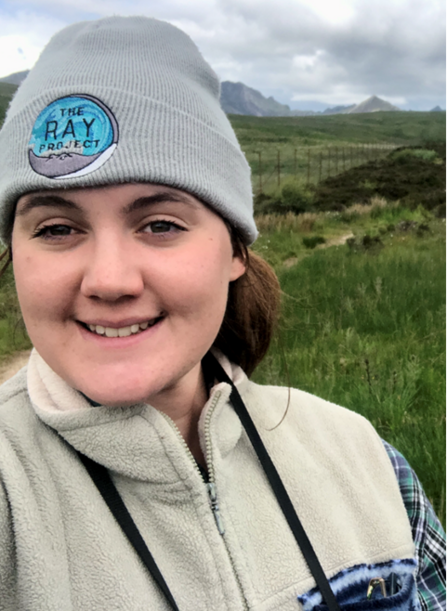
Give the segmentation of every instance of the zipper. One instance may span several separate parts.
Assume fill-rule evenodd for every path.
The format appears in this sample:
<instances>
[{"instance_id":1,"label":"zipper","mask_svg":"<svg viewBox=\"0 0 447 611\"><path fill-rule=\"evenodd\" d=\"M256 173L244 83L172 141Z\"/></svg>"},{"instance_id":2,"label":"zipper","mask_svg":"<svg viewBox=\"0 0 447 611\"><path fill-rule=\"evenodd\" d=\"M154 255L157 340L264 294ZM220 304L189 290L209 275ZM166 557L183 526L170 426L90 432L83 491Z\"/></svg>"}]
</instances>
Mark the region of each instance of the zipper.
<instances>
[{"instance_id":1,"label":"zipper","mask_svg":"<svg viewBox=\"0 0 447 611\"><path fill-rule=\"evenodd\" d=\"M237 585L244 611L249 611L248 603L245 597L239 575L236 569L232 555L228 547L225 537L225 528L218 502L217 491L215 481L215 476L210 428L212 414L222 394L222 391L216 391L211 404L208 409L204 424L205 450L205 455L206 465L208 469L209 480L206 484L211 507L219 534L221 535L223 540ZM193 463L196 470L204 482L204 480L196 461L181 433L174 421L164 413L160 412L173 428L185 449L187 455Z\"/></svg>"},{"instance_id":2,"label":"zipper","mask_svg":"<svg viewBox=\"0 0 447 611\"><path fill-rule=\"evenodd\" d=\"M210 423L212 414L221 396L221 391L216 391L208 411L207 417L205 421L205 457L208 469L209 481L205 481L195 459L174 421L164 412L160 412L172 427L179 438L185 450L188 457L192 462L196 470L206 485L211 507L219 534L223 536L225 532L225 526L220 511L217 496L216 486L214 479L215 475L212 460L212 449L210 431Z\"/></svg>"},{"instance_id":3,"label":"zipper","mask_svg":"<svg viewBox=\"0 0 447 611\"><path fill-rule=\"evenodd\" d=\"M215 474L214 469L212 447L210 429L211 418L215 408L221 396L221 391L216 391L215 395L206 415L204 426L205 448L205 458L208 471L209 480L207 484L208 493L210 500L211 506L219 533L223 536L225 533L225 526L220 511L217 496L217 491L215 481Z\"/></svg>"},{"instance_id":4,"label":"zipper","mask_svg":"<svg viewBox=\"0 0 447 611\"><path fill-rule=\"evenodd\" d=\"M179 429L175 423L168 415L161 411L158 411L170 425L173 429L180 441L188 457L191 461L196 471L202 480L203 481L203 477L201 472L196 461L185 440L181 434Z\"/></svg>"},{"instance_id":5,"label":"zipper","mask_svg":"<svg viewBox=\"0 0 447 611\"><path fill-rule=\"evenodd\" d=\"M221 535L224 542L233 572L238 588L244 611L249 611L248 603L245 597L240 578L235 565L233 557L229 548L225 536L225 529L218 503L217 496L217 491L215 481L215 476L211 438L210 427L212 415L217 403L221 396L221 391L216 391L214 399L207 412L204 424L205 450L205 457L209 475L208 490L211 502L211 507L213 511L218 530Z\"/></svg>"}]
</instances>

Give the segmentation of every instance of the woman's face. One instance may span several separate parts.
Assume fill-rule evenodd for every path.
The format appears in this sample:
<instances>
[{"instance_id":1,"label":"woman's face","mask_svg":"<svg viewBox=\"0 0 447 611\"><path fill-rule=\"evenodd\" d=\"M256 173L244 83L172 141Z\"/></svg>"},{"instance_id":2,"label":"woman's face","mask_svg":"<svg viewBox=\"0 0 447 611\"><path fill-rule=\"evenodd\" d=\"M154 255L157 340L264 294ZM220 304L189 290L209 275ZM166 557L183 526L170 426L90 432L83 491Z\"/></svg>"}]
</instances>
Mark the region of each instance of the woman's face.
<instances>
[{"instance_id":1,"label":"woman's face","mask_svg":"<svg viewBox=\"0 0 447 611\"><path fill-rule=\"evenodd\" d=\"M18 295L26 327L34 346L49 366L69 384L100 404L125 405L146 401L157 407L167 395L197 383L200 373L200 362L215 340L225 313L229 283L244 274L244 263L233 254L229 233L222 219L192 196L172 188L150 184L128 184L101 188L45 191L22 196L18 202L12 237L13 265Z\"/></svg>"}]
</instances>

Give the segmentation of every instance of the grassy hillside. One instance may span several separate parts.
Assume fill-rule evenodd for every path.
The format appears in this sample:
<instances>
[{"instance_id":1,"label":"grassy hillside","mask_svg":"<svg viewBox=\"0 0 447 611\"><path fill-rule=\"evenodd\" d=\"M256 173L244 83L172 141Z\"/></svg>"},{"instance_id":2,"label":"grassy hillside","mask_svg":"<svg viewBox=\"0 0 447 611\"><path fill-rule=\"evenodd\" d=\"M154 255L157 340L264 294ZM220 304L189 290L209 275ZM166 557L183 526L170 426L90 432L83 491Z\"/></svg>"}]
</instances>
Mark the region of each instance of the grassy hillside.
<instances>
[{"instance_id":1,"label":"grassy hillside","mask_svg":"<svg viewBox=\"0 0 447 611\"><path fill-rule=\"evenodd\" d=\"M383 200L376 200L373 206L356 206L344 212L279 216L271 215L257 218L261 235L254 248L275 267L283 289L283 311L280 332L263 363L254 374L257 382L297 387L349 408L367 417L382 436L405 455L419 476L439 516L445 522L445 221L434 217L422 208L412 211L395 204L390 206ZM345 240L350 235L345 245L324 247Z\"/></svg>"},{"instance_id":2,"label":"grassy hillside","mask_svg":"<svg viewBox=\"0 0 447 611\"><path fill-rule=\"evenodd\" d=\"M7 108L12 97L18 86L7 83L0 83L0 125L2 124Z\"/></svg>"},{"instance_id":3,"label":"grassy hillside","mask_svg":"<svg viewBox=\"0 0 447 611\"><path fill-rule=\"evenodd\" d=\"M335 115L311 117L257 117L230 115L230 120L244 151L248 152L271 147L295 147L357 143L387 143L401 145L429 141L445 140L446 116L445 112L401 112L383 112L347 115Z\"/></svg>"}]
</instances>

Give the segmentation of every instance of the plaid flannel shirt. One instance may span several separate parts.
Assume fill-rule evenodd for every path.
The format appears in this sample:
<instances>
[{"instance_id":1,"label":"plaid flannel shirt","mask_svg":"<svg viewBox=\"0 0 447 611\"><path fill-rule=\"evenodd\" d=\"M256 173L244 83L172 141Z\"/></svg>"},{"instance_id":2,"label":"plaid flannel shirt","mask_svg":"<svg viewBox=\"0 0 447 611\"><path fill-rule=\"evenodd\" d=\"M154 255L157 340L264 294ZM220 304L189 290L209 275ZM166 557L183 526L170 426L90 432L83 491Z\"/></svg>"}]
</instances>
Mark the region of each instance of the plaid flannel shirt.
<instances>
[{"instance_id":1,"label":"plaid flannel shirt","mask_svg":"<svg viewBox=\"0 0 447 611\"><path fill-rule=\"evenodd\" d=\"M389 456L396 474L404 504L409 518L416 550L416 558L418 563L417 584L420 603L423 611L446 611L445 550L446 540L444 531L415 473L402 455L387 442L383 441L386 450Z\"/></svg>"}]
</instances>

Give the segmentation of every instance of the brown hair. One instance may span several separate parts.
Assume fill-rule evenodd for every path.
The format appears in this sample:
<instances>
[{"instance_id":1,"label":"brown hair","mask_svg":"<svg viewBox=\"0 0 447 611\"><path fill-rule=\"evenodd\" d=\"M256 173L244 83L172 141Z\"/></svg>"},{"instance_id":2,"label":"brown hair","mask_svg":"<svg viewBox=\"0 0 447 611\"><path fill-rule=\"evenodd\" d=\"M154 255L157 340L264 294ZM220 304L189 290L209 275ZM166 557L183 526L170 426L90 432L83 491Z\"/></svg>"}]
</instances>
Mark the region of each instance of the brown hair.
<instances>
[{"instance_id":1,"label":"brown hair","mask_svg":"<svg viewBox=\"0 0 447 611\"><path fill-rule=\"evenodd\" d=\"M12 260L12 251L10 246L9 245L0 255L0 278L3 276ZM2 262L5 258L5 261L2 265Z\"/></svg>"},{"instance_id":2,"label":"brown hair","mask_svg":"<svg viewBox=\"0 0 447 611\"><path fill-rule=\"evenodd\" d=\"M240 366L249 377L266 354L278 322L280 302L280 285L275 273L268 263L255 253L246 247L240 234L234 228L229 227L233 245L234 254L242 258L246 265L246 272L238 279L230 283L228 301L224 319L217 337L213 345L222 351L231 361Z\"/></svg>"}]
</instances>

